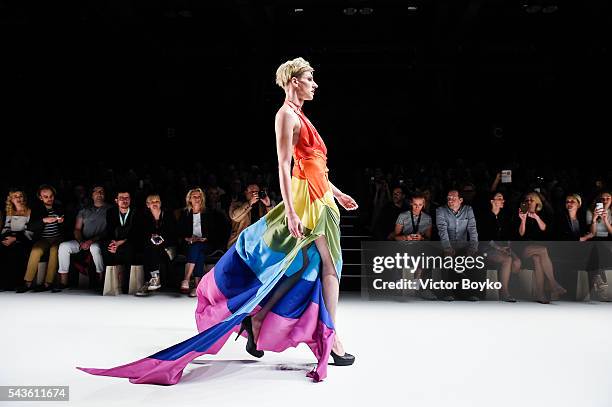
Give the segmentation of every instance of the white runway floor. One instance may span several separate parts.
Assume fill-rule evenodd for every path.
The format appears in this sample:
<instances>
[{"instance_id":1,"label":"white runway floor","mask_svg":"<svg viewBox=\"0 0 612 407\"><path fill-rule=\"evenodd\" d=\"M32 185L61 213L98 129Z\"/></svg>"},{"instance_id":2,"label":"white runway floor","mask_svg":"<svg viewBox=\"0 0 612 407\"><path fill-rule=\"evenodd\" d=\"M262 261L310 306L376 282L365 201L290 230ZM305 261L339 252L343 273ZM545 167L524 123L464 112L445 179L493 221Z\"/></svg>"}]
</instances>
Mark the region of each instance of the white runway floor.
<instances>
[{"instance_id":1,"label":"white runway floor","mask_svg":"<svg viewBox=\"0 0 612 407\"><path fill-rule=\"evenodd\" d=\"M187 367L182 380L176 386L132 385L127 379L93 376L77 370L75 366L106 368L126 363L152 354L196 333L194 318L196 299L163 293L145 299L132 296L103 297L82 291L67 291L63 293L0 293L1 351L0 385L69 385L71 406L254 406L419 406L486 407L565 406L611 407L612 398L612 304L560 302L548 305L526 302L515 304L492 302L369 302L352 293L342 293L338 311L339 331L347 350L357 356L355 365L348 367L329 367L328 377L323 383L312 383L305 375L316 361L305 344L280 354L268 352L261 360L254 359L244 351L245 339L231 340L218 355L202 357ZM46 402L0 402L0 406L59 405Z\"/></svg>"}]
</instances>

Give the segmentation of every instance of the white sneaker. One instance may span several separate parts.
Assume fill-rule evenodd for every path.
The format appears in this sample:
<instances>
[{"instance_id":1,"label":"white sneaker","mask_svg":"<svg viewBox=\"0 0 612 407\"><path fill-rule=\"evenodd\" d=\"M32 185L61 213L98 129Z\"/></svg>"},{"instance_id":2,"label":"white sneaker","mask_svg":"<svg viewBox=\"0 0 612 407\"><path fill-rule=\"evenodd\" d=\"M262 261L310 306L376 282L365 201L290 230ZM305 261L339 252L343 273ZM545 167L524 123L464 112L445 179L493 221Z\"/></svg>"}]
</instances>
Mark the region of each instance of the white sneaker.
<instances>
[{"instance_id":1,"label":"white sneaker","mask_svg":"<svg viewBox=\"0 0 612 407\"><path fill-rule=\"evenodd\" d=\"M160 280L160 279L157 275L156 277L152 277L149 282L148 290L152 291L155 290L159 289L161 287Z\"/></svg>"}]
</instances>

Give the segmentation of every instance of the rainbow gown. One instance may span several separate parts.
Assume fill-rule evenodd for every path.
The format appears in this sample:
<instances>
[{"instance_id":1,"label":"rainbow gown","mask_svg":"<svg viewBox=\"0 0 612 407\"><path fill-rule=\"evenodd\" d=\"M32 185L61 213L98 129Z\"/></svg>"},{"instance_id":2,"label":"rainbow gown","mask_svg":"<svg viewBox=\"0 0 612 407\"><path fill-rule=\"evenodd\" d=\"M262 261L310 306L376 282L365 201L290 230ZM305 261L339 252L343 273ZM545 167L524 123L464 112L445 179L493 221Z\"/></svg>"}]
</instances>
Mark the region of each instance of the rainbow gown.
<instances>
[{"instance_id":1,"label":"rainbow gown","mask_svg":"<svg viewBox=\"0 0 612 407\"><path fill-rule=\"evenodd\" d=\"M327 375L327 365L334 339L334 327L323 300L320 267L320 256L313 240L325 234L337 274L340 279L342 265L339 222L340 214L334 199L327 173L326 160L327 149L318 132L297 106L286 102L298 115L302 124L298 141L293 152L294 163L291 182L294 207L304 226L304 238L298 240L290 235L286 222L284 204L280 203L262 218L244 230L236 242L201 280L197 288L198 301L195 316L198 334L186 340L147 357L128 364L108 369L77 368L91 374L127 378L133 383L170 385L179 382L186 365L203 354L217 354L233 332L237 332L243 319L248 315L256 313L272 294L275 288L286 279L301 271L301 276L288 292L275 304L263 321L257 343L257 350L280 352L304 342L312 351L317 360L317 366L306 375L316 381L322 381ZM302 271L306 255L309 261L307 267Z\"/></svg>"}]
</instances>

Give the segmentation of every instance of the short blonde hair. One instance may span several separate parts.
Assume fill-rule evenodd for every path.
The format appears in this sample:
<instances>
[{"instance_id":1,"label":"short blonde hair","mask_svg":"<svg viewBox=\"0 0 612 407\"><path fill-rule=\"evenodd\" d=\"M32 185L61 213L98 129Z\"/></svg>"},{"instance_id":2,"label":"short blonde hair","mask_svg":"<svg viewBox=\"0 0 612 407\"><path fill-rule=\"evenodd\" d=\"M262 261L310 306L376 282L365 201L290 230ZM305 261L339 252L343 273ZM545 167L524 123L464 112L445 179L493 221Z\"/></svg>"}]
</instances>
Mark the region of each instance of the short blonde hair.
<instances>
[{"instance_id":1,"label":"short blonde hair","mask_svg":"<svg viewBox=\"0 0 612 407\"><path fill-rule=\"evenodd\" d=\"M529 198L532 198L536 204L536 212L540 212L543 208L543 202L541 197L539 193L535 192L530 192L525 195L525 200Z\"/></svg>"},{"instance_id":2,"label":"short blonde hair","mask_svg":"<svg viewBox=\"0 0 612 407\"><path fill-rule=\"evenodd\" d=\"M298 77L306 72L313 72L314 70L309 63L309 62L300 57L290 60L289 60L279 66L276 72L276 84L282 88L285 89L288 84L293 77Z\"/></svg>"},{"instance_id":3,"label":"short blonde hair","mask_svg":"<svg viewBox=\"0 0 612 407\"><path fill-rule=\"evenodd\" d=\"M576 193L571 193L566 196L566 200L568 198L574 198L577 202L579 207L583 206L582 205L582 199L580 195Z\"/></svg>"},{"instance_id":4,"label":"short blonde hair","mask_svg":"<svg viewBox=\"0 0 612 407\"><path fill-rule=\"evenodd\" d=\"M188 210L192 210L192 205L190 201L192 194L196 192L199 192L202 198L202 210L204 210L206 206L206 198L204 193L202 189L198 187L191 189L188 191L185 199L186 203L186 209Z\"/></svg>"},{"instance_id":5,"label":"short blonde hair","mask_svg":"<svg viewBox=\"0 0 612 407\"><path fill-rule=\"evenodd\" d=\"M161 199L160 195L156 194L151 194L147 196L146 200L146 204L148 204L156 198L156 199L160 201L161 204Z\"/></svg>"}]
</instances>

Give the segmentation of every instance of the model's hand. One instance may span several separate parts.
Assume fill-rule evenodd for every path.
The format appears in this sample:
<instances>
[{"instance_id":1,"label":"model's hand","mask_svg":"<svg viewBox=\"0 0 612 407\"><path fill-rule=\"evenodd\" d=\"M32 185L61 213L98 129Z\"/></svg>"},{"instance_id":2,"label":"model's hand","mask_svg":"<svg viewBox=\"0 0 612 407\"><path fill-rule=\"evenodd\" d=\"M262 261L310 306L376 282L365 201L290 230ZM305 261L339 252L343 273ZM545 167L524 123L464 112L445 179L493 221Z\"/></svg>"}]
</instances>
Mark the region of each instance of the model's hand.
<instances>
[{"instance_id":1,"label":"model's hand","mask_svg":"<svg viewBox=\"0 0 612 407\"><path fill-rule=\"evenodd\" d=\"M304 238L303 231L303 225L300 219L297 214L294 212L287 215L287 220L289 231L292 236L296 238Z\"/></svg>"},{"instance_id":2,"label":"model's hand","mask_svg":"<svg viewBox=\"0 0 612 407\"><path fill-rule=\"evenodd\" d=\"M337 197L338 201L344 209L349 210L355 210L359 207L358 206L356 202L353 198L346 194L342 194Z\"/></svg>"}]
</instances>

